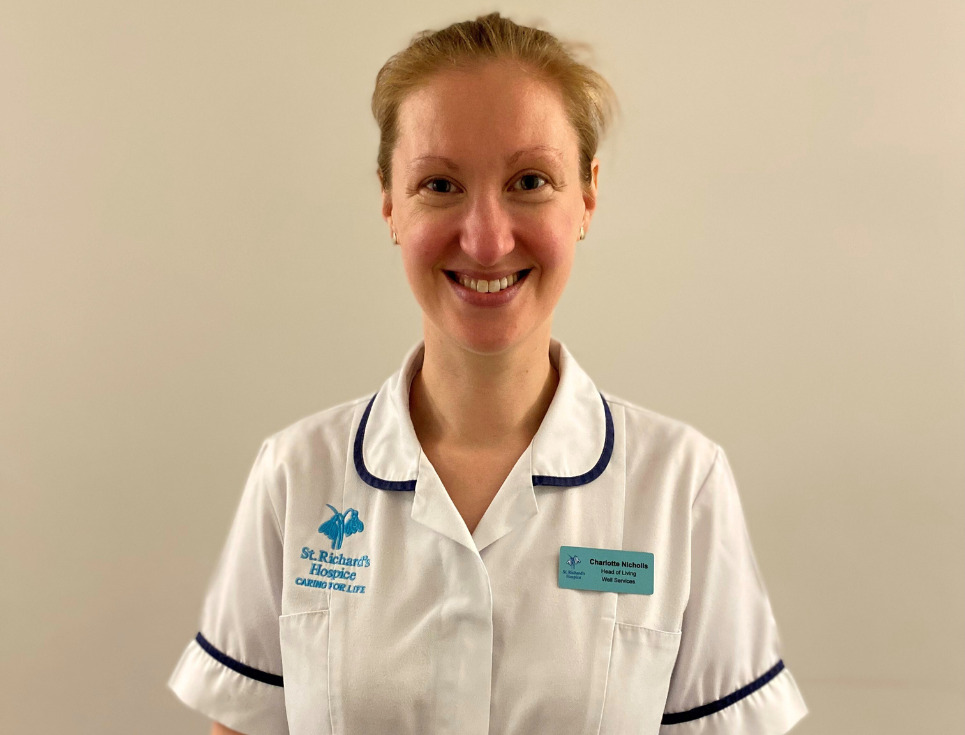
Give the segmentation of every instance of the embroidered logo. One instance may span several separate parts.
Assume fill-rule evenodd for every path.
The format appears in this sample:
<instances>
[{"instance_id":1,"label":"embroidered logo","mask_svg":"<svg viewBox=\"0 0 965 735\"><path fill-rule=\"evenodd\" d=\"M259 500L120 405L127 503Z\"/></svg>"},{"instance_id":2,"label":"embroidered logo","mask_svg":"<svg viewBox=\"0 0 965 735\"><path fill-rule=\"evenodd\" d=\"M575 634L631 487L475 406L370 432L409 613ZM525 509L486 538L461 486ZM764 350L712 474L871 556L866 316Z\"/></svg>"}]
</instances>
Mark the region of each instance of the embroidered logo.
<instances>
[{"instance_id":1,"label":"embroidered logo","mask_svg":"<svg viewBox=\"0 0 965 735\"><path fill-rule=\"evenodd\" d=\"M345 537L357 533L361 533L364 529L364 525L357 511L353 508L347 509L344 513L340 513L334 506L327 505L333 512L333 516L319 527L318 531L328 537L331 541L332 550L340 550Z\"/></svg>"},{"instance_id":2,"label":"embroidered logo","mask_svg":"<svg viewBox=\"0 0 965 735\"><path fill-rule=\"evenodd\" d=\"M581 561L578 556L574 555L569 555L569 556L566 562L569 566L575 568L575 566L581 563Z\"/></svg>"}]
</instances>

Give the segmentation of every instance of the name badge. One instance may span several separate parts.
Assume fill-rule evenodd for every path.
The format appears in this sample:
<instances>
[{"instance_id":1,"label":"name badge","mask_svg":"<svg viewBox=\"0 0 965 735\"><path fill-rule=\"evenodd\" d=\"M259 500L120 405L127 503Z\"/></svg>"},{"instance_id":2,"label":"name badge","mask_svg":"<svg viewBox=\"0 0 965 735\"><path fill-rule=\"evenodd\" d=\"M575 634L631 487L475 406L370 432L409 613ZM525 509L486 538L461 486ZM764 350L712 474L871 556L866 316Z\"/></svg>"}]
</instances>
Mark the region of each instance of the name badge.
<instances>
[{"instance_id":1,"label":"name badge","mask_svg":"<svg viewBox=\"0 0 965 735\"><path fill-rule=\"evenodd\" d=\"M569 546L560 546L558 583L560 588L651 595L654 589L654 554L642 552Z\"/></svg>"}]
</instances>

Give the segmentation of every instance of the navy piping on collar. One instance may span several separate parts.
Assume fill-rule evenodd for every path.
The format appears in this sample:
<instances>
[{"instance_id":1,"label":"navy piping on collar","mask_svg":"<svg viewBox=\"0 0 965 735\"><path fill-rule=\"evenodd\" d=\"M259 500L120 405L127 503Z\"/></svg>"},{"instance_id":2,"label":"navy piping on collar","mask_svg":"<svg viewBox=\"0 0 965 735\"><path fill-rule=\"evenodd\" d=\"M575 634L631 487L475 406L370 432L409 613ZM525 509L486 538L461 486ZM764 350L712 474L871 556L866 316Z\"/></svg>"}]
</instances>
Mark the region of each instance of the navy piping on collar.
<instances>
[{"instance_id":1,"label":"navy piping on collar","mask_svg":"<svg viewBox=\"0 0 965 735\"><path fill-rule=\"evenodd\" d=\"M416 486L416 480L400 481L390 481L376 477L369 472L365 466L362 452L364 435L369 416L376 397L379 393L376 393L369 402L362 416L354 444L354 461L357 472L361 479L367 484L378 489L392 491L414 491Z\"/></svg>"},{"instance_id":2,"label":"navy piping on collar","mask_svg":"<svg viewBox=\"0 0 965 735\"><path fill-rule=\"evenodd\" d=\"M562 477L546 475L533 475L532 480L533 486L573 487L589 483L601 475L607 466L611 458L614 445L614 426L612 416L608 404L604 397L600 393L605 415L605 438L603 450L595 466L587 472L577 476L567 477Z\"/></svg>"},{"instance_id":3,"label":"navy piping on collar","mask_svg":"<svg viewBox=\"0 0 965 735\"><path fill-rule=\"evenodd\" d=\"M580 475L569 477L562 477L546 475L532 475L533 486L573 487L589 483L601 475L606 468L611 458L614 445L614 426L611 412L605 398L600 394L604 409L605 419L605 439L602 452L594 467ZM392 491L415 491L416 480L392 481L379 478L370 473L365 466L362 449L365 431L370 413L377 394L375 394L369 402L361 418L354 442L354 463L358 474L365 483L377 489Z\"/></svg>"},{"instance_id":4,"label":"navy piping on collar","mask_svg":"<svg viewBox=\"0 0 965 735\"><path fill-rule=\"evenodd\" d=\"M274 686L283 687L283 677L265 672L242 663L228 656L216 648L199 632L196 637L197 643L211 656L220 663L238 673L252 679Z\"/></svg>"},{"instance_id":5,"label":"navy piping on collar","mask_svg":"<svg viewBox=\"0 0 965 735\"><path fill-rule=\"evenodd\" d=\"M683 712L664 714L661 724L666 725L677 724L694 720L713 714L737 702L763 687L781 672L785 667L784 662L780 660L775 665L756 680L719 700Z\"/></svg>"}]
</instances>

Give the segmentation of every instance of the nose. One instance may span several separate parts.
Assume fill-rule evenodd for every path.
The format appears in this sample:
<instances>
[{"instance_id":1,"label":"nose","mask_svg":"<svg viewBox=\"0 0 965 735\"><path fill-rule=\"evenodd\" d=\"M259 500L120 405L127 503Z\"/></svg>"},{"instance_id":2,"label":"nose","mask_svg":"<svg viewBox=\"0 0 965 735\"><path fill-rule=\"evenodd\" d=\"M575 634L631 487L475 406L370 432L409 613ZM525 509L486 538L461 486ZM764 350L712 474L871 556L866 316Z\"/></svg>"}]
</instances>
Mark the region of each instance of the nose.
<instances>
[{"instance_id":1,"label":"nose","mask_svg":"<svg viewBox=\"0 0 965 735\"><path fill-rule=\"evenodd\" d=\"M489 267L496 265L499 261L513 250L515 245L511 218L499 196L492 194L482 194L473 198L467 213L460 241L461 249L482 266Z\"/></svg>"}]
</instances>

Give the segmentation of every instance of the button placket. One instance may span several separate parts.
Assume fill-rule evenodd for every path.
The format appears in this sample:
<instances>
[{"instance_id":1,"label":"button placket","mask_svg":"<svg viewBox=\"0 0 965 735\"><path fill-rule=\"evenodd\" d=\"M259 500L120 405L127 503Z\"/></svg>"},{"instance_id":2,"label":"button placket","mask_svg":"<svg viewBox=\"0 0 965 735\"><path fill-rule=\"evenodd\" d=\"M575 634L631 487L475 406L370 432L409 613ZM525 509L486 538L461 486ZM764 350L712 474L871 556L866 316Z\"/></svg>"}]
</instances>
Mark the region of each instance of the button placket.
<instances>
[{"instance_id":1,"label":"button placket","mask_svg":"<svg viewBox=\"0 0 965 735\"><path fill-rule=\"evenodd\" d=\"M440 637L437 643L438 667L437 728L434 732L456 735L488 735L492 679L493 639L492 595L488 573L478 553L474 550L452 544L451 553L442 553L442 564L449 593L444 600L441 611Z\"/></svg>"}]
</instances>

